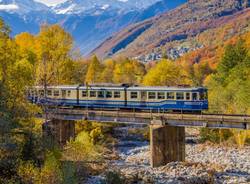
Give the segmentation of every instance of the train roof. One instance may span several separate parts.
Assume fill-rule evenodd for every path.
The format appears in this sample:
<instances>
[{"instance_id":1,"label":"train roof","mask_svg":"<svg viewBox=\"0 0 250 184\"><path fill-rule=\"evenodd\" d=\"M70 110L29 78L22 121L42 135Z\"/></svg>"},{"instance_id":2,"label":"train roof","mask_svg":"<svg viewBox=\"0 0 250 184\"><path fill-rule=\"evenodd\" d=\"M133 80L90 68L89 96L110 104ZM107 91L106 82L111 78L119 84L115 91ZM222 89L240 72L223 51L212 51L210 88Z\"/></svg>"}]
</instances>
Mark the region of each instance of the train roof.
<instances>
[{"instance_id":1,"label":"train roof","mask_svg":"<svg viewBox=\"0 0 250 184\"><path fill-rule=\"evenodd\" d=\"M160 86L154 86L150 87L146 86L144 87L129 87L128 90L135 90L142 91L140 90L153 91L195 91L203 89L207 89L203 87L176 87Z\"/></svg>"},{"instance_id":2,"label":"train roof","mask_svg":"<svg viewBox=\"0 0 250 184\"><path fill-rule=\"evenodd\" d=\"M127 87L120 85L113 85L109 86L107 85L101 86L103 85L99 85L91 86L91 85L87 88L90 89L96 89L94 90L103 89L120 90L126 88L129 90L136 90L140 91L144 90L151 91L194 91L206 89L205 87L178 87L160 86L150 86L152 87L147 86L143 87L144 86ZM70 90L79 88L80 89L86 89L87 87L87 86L71 85L60 85L58 86L48 86L48 89L63 89ZM45 86L35 86L35 88L42 88Z\"/></svg>"},{"instance_id":3,"label":"train roof","mask_svg":"<svg viewBox=\"0 0 250 184\"><path fill-rule=\"evenodd\" d=\"M47 86L48 89L77 89L79 85L59 85L57 86ZM35 88L44 88L44 86L35 86Z\"/></svg>"}]
</instances>

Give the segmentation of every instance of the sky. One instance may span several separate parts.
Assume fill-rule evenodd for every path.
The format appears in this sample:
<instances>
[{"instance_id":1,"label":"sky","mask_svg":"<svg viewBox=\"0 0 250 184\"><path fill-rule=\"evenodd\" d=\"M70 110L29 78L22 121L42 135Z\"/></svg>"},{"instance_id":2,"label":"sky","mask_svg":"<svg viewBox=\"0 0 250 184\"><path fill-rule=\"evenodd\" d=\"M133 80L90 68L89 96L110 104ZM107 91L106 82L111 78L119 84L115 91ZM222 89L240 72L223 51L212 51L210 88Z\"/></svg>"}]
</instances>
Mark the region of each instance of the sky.
<instances>
[{"instance_id":1,"label":"sky","mask_svg":"<svg viewBox=\"0 0 250 184\"><path fill-rule=\"evenodd\" d=\"M50 6L55 5L62 2L65 2L67 0L35 0L35 1L44 3L45 4Z\"/></svg>"}]
</instances>

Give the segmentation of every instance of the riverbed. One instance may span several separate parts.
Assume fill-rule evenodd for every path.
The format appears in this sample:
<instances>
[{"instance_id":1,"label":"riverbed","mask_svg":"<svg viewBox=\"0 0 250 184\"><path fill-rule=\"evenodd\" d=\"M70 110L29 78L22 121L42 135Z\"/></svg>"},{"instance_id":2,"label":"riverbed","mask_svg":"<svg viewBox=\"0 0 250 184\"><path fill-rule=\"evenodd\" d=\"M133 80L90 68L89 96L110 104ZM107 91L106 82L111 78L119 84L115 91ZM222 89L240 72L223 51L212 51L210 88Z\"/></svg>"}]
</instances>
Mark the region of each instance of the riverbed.
<instances>
[{"instance_id":1,"label":"riverbed","mask_svg":"<svg viewBox=\"0 0 250 184\"><path fill-rule=\"evenodd\" d=\"M128 127L119 127L115 128L115 137L119 140L114 149L119 159L110 161L109 164L109 168L117 171L119 170L126 178L129 183L140 183L173 184L210 183L227 184L250 183L250 147L241 148L207 144L200 144L197 140L198 138L197 129L187 129L186 148L186 162L174 162L170 163L165 166L157 168L150 168L150 157L149 142L144 139L141 135L131 134L127 133L132 129L145 128L141 126L134 127L133 125ZM89 184L101 183L104 177L103 175L91 177L88 181Z\"/></svg>"}]
</instances>

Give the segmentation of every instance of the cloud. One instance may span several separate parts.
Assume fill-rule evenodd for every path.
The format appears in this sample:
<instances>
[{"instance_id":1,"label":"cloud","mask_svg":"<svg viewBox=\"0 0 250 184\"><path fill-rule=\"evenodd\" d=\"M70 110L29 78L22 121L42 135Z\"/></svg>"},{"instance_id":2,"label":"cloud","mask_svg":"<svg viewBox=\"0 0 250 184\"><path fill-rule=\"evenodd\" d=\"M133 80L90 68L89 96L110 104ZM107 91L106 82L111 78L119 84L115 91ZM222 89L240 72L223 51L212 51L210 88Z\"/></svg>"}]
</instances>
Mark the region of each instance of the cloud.
<instances>
[{"instance_id":1,"label":"cloud","mask_svg":"<svg viewBox=\"0 0 250 184\"><path fill-rule=\"evenodd\" d=\"M35 0L35 1L43 3L49 6L53 6L60 3L67 1L65 0Z\"/></svg>"},{"instance_id":2,"label":"cloud","mask_svg":"<svg viewBox=\"0 0 250 184\"><path fill-rule=\"evenodd\" d=\"M19 7L17 5L13 4L10 4L6 5L0 5L0 10L8 10L6 11L11 10L17 10Z\"/></svg>"}]
</instances>

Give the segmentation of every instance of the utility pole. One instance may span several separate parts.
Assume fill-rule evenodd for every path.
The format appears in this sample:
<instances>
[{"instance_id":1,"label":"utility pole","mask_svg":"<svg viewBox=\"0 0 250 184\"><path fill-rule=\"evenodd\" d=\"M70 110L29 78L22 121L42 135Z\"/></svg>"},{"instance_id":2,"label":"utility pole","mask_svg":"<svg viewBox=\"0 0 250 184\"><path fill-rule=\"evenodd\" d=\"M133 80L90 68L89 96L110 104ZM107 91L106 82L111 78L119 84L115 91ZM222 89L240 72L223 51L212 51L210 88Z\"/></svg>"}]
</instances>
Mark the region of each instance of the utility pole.
<instances>
[{"instance_id":1,"label":"utility pole","mask_svg":"<svg viewBox=\"0 0 250 184\"><path fill-rule=\"evenodd\" d=\"M48 83L47 78L47 58L46 58L44 53L42 57L43 69L43 79L44 95L45 105L43 109L44 109L45 117L45 121L47 124L48 118L48 110L47 97L47 93L48 89L47 91L48 84L47 81Z\"/></svg>"},{"instance_id":2,"label":"utility pole","mask_svg":"<svg viewBox=\"0 0 250 184\"><path fill-rule=\"evenodd\" d=\"M89 88L88 90L89 86L87 81L86 83L86 87L87 97L87 106L86 104L87 110L87 120L88 118L88 109L89 95Z\"/></svg>"}]
</instances>

